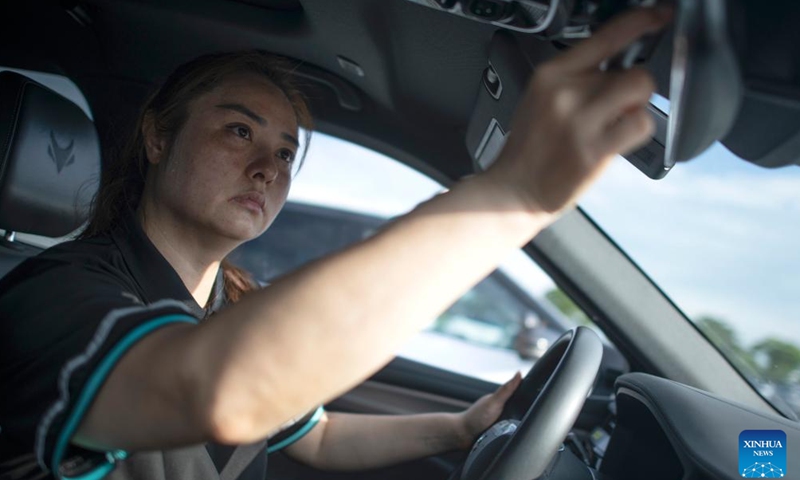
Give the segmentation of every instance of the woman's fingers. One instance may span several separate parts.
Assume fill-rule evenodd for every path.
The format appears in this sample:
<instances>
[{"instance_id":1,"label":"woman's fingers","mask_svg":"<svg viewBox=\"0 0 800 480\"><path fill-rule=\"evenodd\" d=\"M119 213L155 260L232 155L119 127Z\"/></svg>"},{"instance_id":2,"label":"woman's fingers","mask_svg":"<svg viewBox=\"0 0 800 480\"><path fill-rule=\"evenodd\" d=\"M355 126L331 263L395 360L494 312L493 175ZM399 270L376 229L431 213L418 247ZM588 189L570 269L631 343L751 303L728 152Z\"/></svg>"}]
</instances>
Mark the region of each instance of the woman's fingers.
<instances>
[{"instance_id":1,"label":"woman's fingers","mask_svg":"<svg viewBox=\"0 0 800 480\"><path fill-rule=\"evenodd\" d=\"M647 108L643 106L625 113L615 122L609 126L601 137L600 149L607 154L624 154L632 151L649 141L655 129L655 123Z\"/></svg>"},{"instance_id":2,"label":"woman's fingers","mask_svg":"<svg viewBox=\"0 0 800 480\"><path fill-rule=\"evenodd\" d=\"M512 378L498 389L495 393L502 401L504 403L516 390L521 382L521 375L518 371Z\"/></svg>"},{"instance_id":3,"label":"woman's fingers","mask_svg":"<svg viewBox=\"0 0 800 480\"><path fill-rule=\"evenodd\" d=\"M664 27L672 19L671 9L659 8L639 8L621 14L611 20L588 39L579 44L553 62L565 70L574 72L590 70L596 70L602 62L618 53L643 35L657 31Z\"/></svg>"},{"instance_id":4,"label":"woman's fingers","mask_svg":"<svg viewBox=\"0 0 800 480\"><path fill-rule=\"evenodd\" d=\"M603 77L594 95L588 99L581 117L587 122L597 125L599 130L605 130L611 123L615 123L623 112L629 111L647 105L656 87L653 77L646 70L635 68L630 70L618 72L609 72L598 74Z\"/></svg>"},{"instance_id":5,"label":"woman's fingers","mask_svg":"<svg viewBox=\"0 0 800 480\"><path fill-rule=\"evenodd\" d=\"M508 381L495 390L494 392L486 396L489 400L489 402L496 404L495 407L502 409L503 405L514 392L520 384L521 378L519 373L517 373Z\"/></svg>"},{"instance_id":6,"label":"woman's fingers","mask_svg":"<svg viewBox=\"0 0 800 480\"><path fill-rule=\"evenodd\" d=\"M565 54L539 67L517 109L506 144L498 159L488 172L517 193L525 206L532 210L555 213L571 206L609 163L614 154L627 152L648 140L655 127L645 108L655 87L653 79L646 71L639 69L623 71L599 71L600 63L643 35L663 27L671 16L655 9L640 9L618 16L594 36Z\"/></svg>"}]
</instances>

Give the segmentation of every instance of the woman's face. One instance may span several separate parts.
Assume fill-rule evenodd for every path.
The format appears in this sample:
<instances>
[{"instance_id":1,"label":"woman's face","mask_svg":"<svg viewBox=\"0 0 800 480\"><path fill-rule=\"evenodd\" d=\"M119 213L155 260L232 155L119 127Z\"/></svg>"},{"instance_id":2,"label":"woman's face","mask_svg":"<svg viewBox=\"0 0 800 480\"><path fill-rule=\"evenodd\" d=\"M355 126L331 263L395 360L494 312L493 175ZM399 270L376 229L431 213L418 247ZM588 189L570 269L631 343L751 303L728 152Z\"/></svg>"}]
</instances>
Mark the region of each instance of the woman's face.
<instances>
[{"instance_id":1,"label":"woman's face","mask_svg":"<svg viewBox=\"0 0 800 480\"><path fill-rule=\"evenodd\" d=\"M182 228L204 235L214 235L237 244L256 237L267 229L285 203L291 181L292 165L298 149L298 126L293 108L283 93L264 77L248 74L229 77L213 90L199 97L189 105L186 123L177 135L167 157L148 141L148 156L155 174L151 191L153 203L160 211L166 209L171 222L178 222Z\"/></svg>"}]
</instances>

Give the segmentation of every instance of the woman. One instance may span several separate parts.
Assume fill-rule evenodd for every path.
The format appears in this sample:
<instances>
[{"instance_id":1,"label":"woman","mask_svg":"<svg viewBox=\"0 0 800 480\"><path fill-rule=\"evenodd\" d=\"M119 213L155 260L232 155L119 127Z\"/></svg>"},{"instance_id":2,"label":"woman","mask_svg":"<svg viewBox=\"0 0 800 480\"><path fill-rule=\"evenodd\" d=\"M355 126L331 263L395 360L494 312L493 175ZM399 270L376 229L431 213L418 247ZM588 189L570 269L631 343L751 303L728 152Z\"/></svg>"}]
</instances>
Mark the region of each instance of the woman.
<instances>
[{"instance_id":1,"label":"woman","mask_svg":"<svg viewBox=\"0 0 800 480\"><path fill-rule=\"evenodd\" d=\"M91 222L82 239L56 247L16 269L0 286L0 314L40 336L30 349L15 353L21 366L28 357L33 365L0 378L3 392L27 382L35 386L28 397L10 399L4 411L12 420L2 427L10 449L0 464L0 475L34 479L49 470L58 477L111 473L112 478L216 478L263 478L266 460L262 440L285 447L290 456L320 468L350 470L376 467L468 446L495 419L520 379L516 378L463 413L404 417L374 417L323 413L318 406L351 388L387 362L402 343L496 266L509 250L520 247L569 208L615 154L630 150L648 139L654 126L645 109L654 88L652 78L640 71L602 73L597 66L631 41L666 24L668 12L641 10L621 16L589 40L539 69L519 107L506 148L489 171L462 181L362 243L299 269L265 289L249 291L246 275L222 263L229 251L264 232L285 203L298 147L298 127L311 127L306 108L283 74L252 55L206 57L179 68L145 107L130 152L104 177ZM41 285L57 284L45 299L31 304ZM255 463L245 453L247 444L256 444Z\"/></svg>"}]
</instances>

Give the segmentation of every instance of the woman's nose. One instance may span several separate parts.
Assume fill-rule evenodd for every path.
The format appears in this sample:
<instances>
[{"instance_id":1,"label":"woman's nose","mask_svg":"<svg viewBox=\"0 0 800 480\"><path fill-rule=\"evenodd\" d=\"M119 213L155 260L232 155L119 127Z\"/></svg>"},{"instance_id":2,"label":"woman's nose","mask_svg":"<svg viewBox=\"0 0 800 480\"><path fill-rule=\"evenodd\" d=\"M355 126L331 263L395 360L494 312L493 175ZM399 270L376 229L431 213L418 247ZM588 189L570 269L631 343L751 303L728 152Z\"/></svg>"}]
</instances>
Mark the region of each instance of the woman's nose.
<instances>
[{"instance_id":1,"label":"woman's nose","mask_svg":"<svg viewBox=\"0 0 800 480\"><path fill-rule=\"evenodd\" d=\"M247 172L248 177L257 180L262 181L266 183L270 183L276 179L279 173L278 159L269 154L264 154L248 163Z\"/></svg>"}]
</instances>

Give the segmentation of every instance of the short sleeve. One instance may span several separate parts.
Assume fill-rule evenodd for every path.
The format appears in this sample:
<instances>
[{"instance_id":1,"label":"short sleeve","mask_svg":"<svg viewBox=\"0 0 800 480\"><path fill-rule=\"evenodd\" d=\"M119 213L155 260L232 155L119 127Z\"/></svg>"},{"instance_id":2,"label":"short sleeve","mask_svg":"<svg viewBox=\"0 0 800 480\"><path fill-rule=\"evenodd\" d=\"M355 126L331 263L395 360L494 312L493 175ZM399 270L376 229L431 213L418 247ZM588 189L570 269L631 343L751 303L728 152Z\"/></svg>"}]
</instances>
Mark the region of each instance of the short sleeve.
<instances>
[{"instance_id":1,"label":"short sleeve","mask_svg":"<svg viewBox=\"0 0 800 480\"><path fill-rule=\"evenodd\" d=\"M0 455L7 458L35 458L40 468L58 478L99 478L110 471L116 461L127 456L123 451L105 452L89 451L69 445L72 437L103 383L122 356L138 341L159 328L179 322L197 323L185 305L176 301L166 300L144 305L123 278L101 268L36 260L13 273L18 280L4 281L0 285L0 426L0 443L13 449Z\"/></svg>"},{"instance_id":2,"label":"short sleeve","mask_svg":"<svg viewBox=\"0 0 800 480\"><path fill-rule=\"evenodd\" d=\"M279 431L268 439L269 446L266 452L273 453L284 449L302 438L316 426L325 412L323 407L321 406L303 416L293 420L282 426Z\"/></svg>"}]
</instances>

